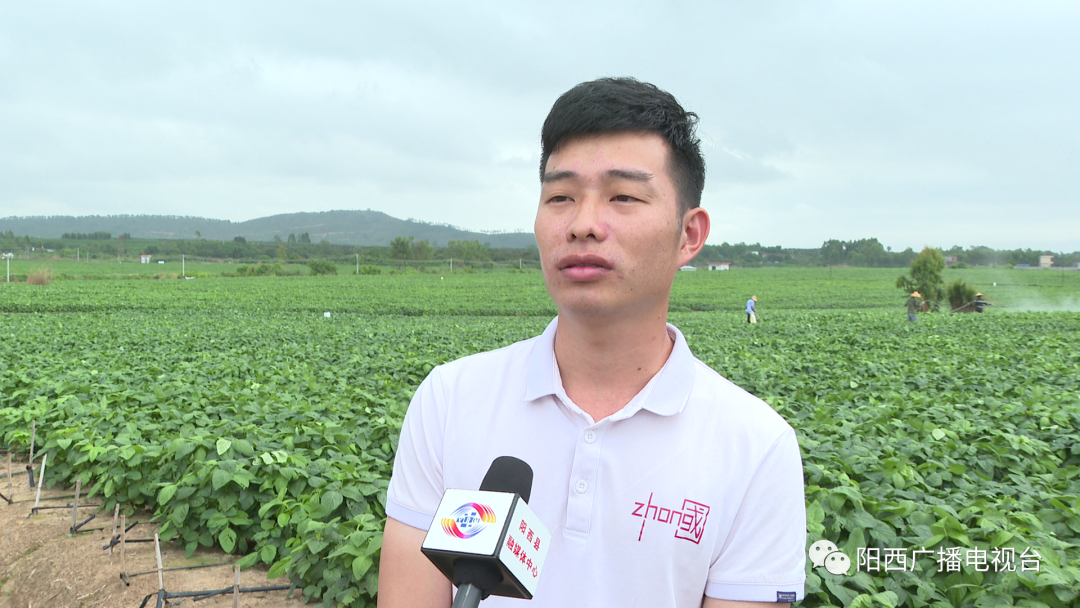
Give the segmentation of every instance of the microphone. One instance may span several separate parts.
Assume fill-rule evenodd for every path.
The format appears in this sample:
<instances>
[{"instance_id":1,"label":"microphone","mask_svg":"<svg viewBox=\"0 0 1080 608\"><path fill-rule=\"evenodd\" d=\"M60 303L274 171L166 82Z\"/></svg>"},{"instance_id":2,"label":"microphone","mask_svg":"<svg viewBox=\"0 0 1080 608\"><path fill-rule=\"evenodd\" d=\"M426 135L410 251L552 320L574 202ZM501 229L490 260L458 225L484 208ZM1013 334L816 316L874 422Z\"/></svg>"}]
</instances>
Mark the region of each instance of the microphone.
<instances>
[{"instance_id":1,"label":"microphone","mask_svg":"<svg viewBox=\"0 0 1080 608\"><path fill-rule=\"evenodd\" d=\"M481 601L491 595L525 599L532 599L550 542L550 534L526 503L530 499L533 474L531 467L522 460L508 456L501 456L493 461L478 491L451 489L446 490L420 550L459 588L452 608L477 607Z\"/></svg>"}]
</instances>

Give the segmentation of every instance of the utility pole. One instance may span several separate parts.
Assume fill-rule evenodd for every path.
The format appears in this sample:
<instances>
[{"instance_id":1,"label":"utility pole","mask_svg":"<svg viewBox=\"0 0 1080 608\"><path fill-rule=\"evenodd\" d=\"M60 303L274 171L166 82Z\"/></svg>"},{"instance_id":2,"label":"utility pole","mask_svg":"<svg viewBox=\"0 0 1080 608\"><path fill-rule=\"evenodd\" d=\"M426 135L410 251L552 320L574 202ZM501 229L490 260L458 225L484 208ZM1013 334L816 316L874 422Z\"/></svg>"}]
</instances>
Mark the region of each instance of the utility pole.
<instances>
[{"instance_id":1,"label":"utility pole","mask_svg":"<svg viewBox=\"0 0 1080 608\"><path fill-rule=\"evenodd\" d=\"M359 266L358 253L356 253L356 274L359 275Z\"/></svg>"}]
</instances>

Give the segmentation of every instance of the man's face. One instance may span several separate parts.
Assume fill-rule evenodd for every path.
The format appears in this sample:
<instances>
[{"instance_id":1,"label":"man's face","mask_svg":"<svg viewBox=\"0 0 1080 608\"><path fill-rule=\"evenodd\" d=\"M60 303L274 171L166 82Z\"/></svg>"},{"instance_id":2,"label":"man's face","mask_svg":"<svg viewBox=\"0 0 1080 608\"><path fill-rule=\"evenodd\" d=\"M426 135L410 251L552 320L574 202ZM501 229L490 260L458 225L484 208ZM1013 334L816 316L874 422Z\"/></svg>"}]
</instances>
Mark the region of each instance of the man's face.
<instances>
[{"instance_id":1,"label":"man's face","mask_svg":"<svg viewBox=\"0 0 1080 608\"><path fill-rule=\"evenodd\" d=\"M685 239L677 213L677 192L668 170L668 146L660 136L652 133L622 132L577 138L564 143L547 161L534 229L538 244L546 286L561 312L601 315L665 312L674 275L683 263Z\"/></svg>"}]
</instances>

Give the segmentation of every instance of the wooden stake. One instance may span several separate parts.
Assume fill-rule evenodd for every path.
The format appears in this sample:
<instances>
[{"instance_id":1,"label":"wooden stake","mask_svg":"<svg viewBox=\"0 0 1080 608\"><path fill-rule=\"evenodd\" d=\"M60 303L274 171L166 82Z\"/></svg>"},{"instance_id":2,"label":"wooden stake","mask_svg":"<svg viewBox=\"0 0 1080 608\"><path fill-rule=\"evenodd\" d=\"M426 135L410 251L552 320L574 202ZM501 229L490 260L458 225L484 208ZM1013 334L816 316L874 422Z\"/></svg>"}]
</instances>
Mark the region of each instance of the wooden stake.
<instances>
[{"instance_id":1,"label":"wooden stake","mask_svg":"<svg viewBox=\"0 0 1080 608\"><path fill-rule=\"evenodd\" d=\"M32 423L32 436L27 467L28 477L28 487L33 490L34 487L33 472L34 447L36 436L36 419Z\"/></svg>"},{"instance_id":2,"label":"wooden stake","mask_svg":"<svg viewBox=\"0 0 1080 608\"><path fill-rule=\"evenodd\" d=\"M233 592L233 608L239 608L240 582L240 569L238 565L234 565L235 578L235 582Z\"/></svg>"},{"instance_id":3,"label":"wooden stake","mask_svg":"<svg viewBox=\"0 0 1080 608\"><path fill-rule=\"evenodd\" d=\"M75 527L78 522L77 518L77 514L79 498L81 491L81 479L77 479L76 484L75 495L73 505L72 518L71 533L74 534L75 532Z\"/></svg>"},{"instance_id":4,"label":"wooden stake","mask_svg":"<svg viewBox=\"0 0 1080 608\"><path fill-rule=\"evenodd\" d=\"M121 568L121 573L126 573L126 514L121 514L120 535L120 546Z\"/></svg>"},{"instance_id":5,"label":"wooden stake","mask_svg":"<svg viewBox=\"0 0 1080 608\"><path fill-rule=\"evenodd\" d=\"M155 555L156 559L159 583L159 591L164 590L163 579L163 575L162 571L163 567L160 549L159 536L157 532L154 532L154 537Z\"/></svg>"},{"instance_id":6,"label":"wooden stake","mask_svg":"<svg viewBox=\"0 0 1080 608\"><path fill-rule=\"evenodd\" d=\"M32 423L32 435L29 452L29 456L28 463L32 466L34 458L34 450L36 435L36 419Z\"/></svg>"},{"instance_id":7,"label":"wooden stake","mask_svg":"<svg viewBox=\"0 0 1080 608\"><path fill-rule=\"evenodd\" d=\"M13 498L12 471L12 455L10 450L7 455L7 469L8 491L9 495Z\"/></svg>"},{"instance_id":8,"label":"wooden stake","mask_svg":"<svg viewBox=\"0 0 1080 608\"><path fill-rule=\"evenodd\" d=\"M36 497L35 501L34 508L37 508L40 500L40 496L43 483L43 479L45 472L47 457L47 453L43 456L40 473L40 478L38 484Z\"/></svg>"},{"instance_id":9,"label":"wooden stake","mask_svg":"<svg viewBox=\"0 0 1080 608\"><path fill-rule=\"evenodd\" d=\"M109 538L110 539L109 556L112 557L113 555L113 550L112 541L116 536L117 525L118 521L119 509L119 504L117 503L114 510L114 515L112 531Z\"/></svg>"}]
</instances>

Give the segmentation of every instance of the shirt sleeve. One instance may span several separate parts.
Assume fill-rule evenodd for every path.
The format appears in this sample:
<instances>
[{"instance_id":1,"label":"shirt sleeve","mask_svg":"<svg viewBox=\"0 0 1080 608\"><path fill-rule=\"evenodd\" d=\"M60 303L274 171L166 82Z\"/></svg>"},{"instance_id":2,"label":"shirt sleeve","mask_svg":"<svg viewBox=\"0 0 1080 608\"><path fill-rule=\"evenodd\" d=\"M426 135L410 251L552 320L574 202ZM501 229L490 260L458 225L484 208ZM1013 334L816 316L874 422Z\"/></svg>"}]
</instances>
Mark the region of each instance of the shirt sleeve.
<instances>
[{"instance_id":1,"label":"shirt sleeve","mask_svg":"<svg viewBox=\"0 0 1080 608\"><path fill-rule=\"evenodd\" d=\"M720 555L710 569L705 595L717 599L770 602L790 602L802 600L804 595L806 548L806 516L801 457L795 431L789 427L778 438L760 463L749 484Z\"/></svg>"},{"instance_id":2,"label":"shirt sleeve","mask_svg":"<svg viewBox=\"0 0 1080 608\"><path fill-rule=\"evenodd\" d=\"M446 421L446 400L441 379L441 369L437 366L421 384L413 397L404 419L394 463L392 475L388 490L386 511L389 517L416 528L428 529L445 490L442 461Z\"/></svg>"}]
</instances>

